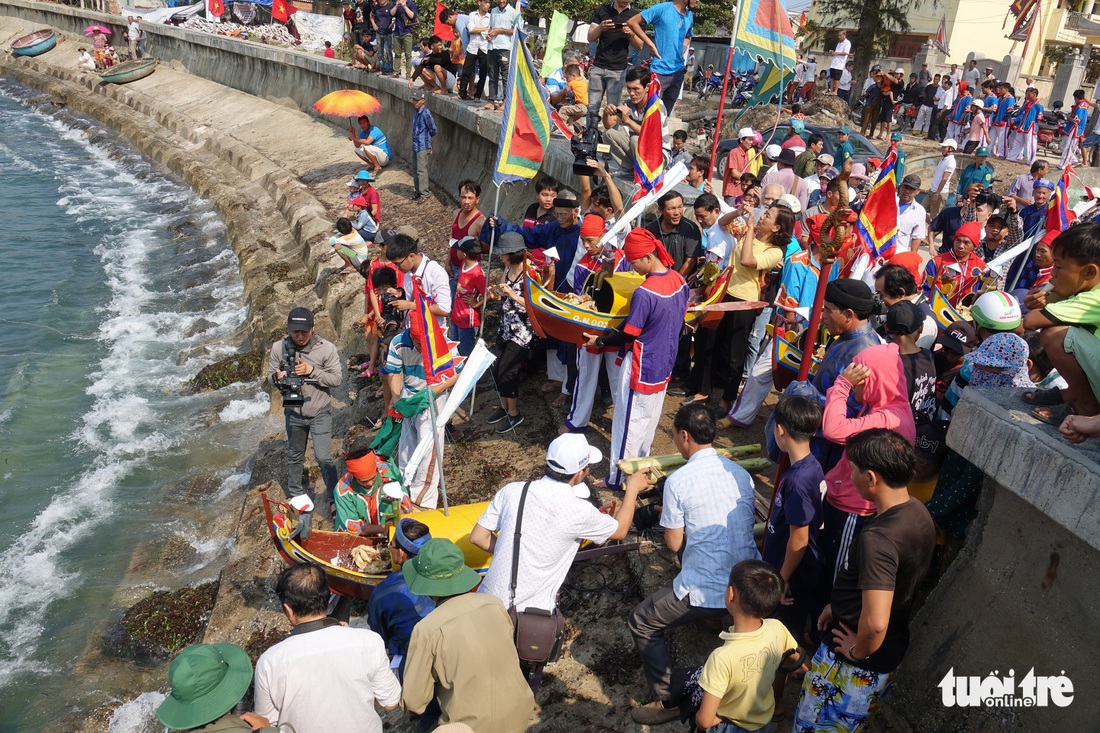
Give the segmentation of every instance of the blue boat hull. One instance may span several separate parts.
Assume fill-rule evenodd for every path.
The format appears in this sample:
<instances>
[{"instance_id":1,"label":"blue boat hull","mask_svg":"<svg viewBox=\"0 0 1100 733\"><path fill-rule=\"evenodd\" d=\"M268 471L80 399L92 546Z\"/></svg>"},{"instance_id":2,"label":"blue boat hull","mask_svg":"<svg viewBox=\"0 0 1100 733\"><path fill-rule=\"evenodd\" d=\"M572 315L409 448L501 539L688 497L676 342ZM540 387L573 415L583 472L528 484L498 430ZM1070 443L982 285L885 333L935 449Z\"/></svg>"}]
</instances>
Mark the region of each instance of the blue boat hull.
<instances>
[{"instance_id":1,"label":"blue boat hull","mask_svg":"<svg viewBox=\"0 0 1100 733\"><path fill-rule=\"evenodd\" d=\"M18 47L13 46L12 51L13 55L17 56L32 57L40 55L54 48L57 43L57 34L52 34L47 37L39 41L29 45Z\"/></svg>"}]
</instances>

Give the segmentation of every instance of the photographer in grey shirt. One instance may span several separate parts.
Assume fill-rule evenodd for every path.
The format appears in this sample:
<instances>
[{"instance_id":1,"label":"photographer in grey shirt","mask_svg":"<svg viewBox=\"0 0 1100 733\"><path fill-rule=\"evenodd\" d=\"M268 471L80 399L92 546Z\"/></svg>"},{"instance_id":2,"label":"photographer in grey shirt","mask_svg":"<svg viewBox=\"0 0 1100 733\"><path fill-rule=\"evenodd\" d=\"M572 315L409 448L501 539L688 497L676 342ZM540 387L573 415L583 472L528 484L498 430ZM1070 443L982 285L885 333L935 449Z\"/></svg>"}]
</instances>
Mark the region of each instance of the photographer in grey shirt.
<instances>
[{"instance_id":1,"label":"photographer in grey shirt","mask_svg":"<svg viewBox=\"0 0 1100 733\"><path fill-rule=\"evenodd\" d=\"M332 427L330 390L343 382L343 375L339 354L332 343L315 335L313 314L307 308L293 308L288 317L288 336L273 345L269 356L268 367L269 380L282 393L288 442L287 449L288 478L285 490L292 498L304 494L303 481L304 456L308 438L312 436L315 457L325 486L325 496L318 502L315 497L310 496L326 515L330 514L334 488L338 479L338 472L332 457L331 441ZM309 534L312 511L301 514L300 535L304 540Z\"/></svg>"}]
</instances>

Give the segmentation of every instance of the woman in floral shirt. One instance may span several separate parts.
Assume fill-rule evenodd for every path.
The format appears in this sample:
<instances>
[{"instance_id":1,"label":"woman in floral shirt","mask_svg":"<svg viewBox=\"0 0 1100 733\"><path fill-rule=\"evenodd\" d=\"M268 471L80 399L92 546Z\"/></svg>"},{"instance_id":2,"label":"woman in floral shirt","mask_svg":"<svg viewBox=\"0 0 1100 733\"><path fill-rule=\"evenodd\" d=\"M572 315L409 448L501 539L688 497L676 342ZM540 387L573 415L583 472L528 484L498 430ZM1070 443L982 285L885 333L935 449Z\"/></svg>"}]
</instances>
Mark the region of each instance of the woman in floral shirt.
<instances>
[{"instance_id":1,"label":"woman in floral shirt","mask_svg":"<svg viewBox=\"0 0 1100 733\"><path fill-rule=\"evenodd\" d=\"M501 423L496 432L503 435L522 423L525 417L520 413L518 396L522 370L529 357L535 334L528 318L523 294L524 278L525 241L521 235L515 232L505 232L499 236L494 248L500 255L505 268L501 284L489 290L488 297L493 300L503 300L498 330L498 357L493 366L493 374L501 400L501 407L489 417L488 423L492 424Z\"/></svg>"}]
</instances>

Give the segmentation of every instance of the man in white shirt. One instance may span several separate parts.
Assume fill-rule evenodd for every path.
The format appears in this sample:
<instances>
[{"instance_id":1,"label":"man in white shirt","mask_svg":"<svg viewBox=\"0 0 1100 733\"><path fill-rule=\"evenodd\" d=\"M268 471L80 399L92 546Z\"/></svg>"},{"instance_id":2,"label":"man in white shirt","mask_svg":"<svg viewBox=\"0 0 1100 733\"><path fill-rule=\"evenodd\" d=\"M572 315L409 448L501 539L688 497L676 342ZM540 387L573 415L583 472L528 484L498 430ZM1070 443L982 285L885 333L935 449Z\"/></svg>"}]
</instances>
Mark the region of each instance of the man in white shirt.
<instances>
[{"instance_id":1,"label":"man in white shirt","mask_svg":"<svg viewBox=\"0 0 1100 733\"><path fill-rule=\"evenodd\" d=\"M838 36L838 42L831 56L829 71L830 94L837 94L840 87L840 83L842 76L847 64L848 58L851 52L851 42L847 40L846 31L840 30Z\"/></svg>"},{"instance_id":2,"label":"man in white shirt","mask_svg":"<svg viewBox=\"0 0 1100 733\"><path fill-rule=\"evenodd\" d=\"M957 145L954 139L949 138L942 141L941 150L942 156L935 169L928 196L930 217L934 217L938 214L951 190L951 179L956 169L956 161L954 155Z\"/></svg>"},{"instance_id":3,"label":"man in white shirt","mask_svg":"<svg viewBox=\"0 0 1100 733\"><path fill-rule=\"evenodd\" d=\"M514 30L517 23L518 10L506 0L499 0L490 13L490 27L488 31L489 46L488 55L489 89L490 101L495 105L502 105L509 72L508 68L510 51L512 47Z\"/></svg>"},{"instance_id":4,"label":"man in white shirt","mask_svg":"<svg viewBox=\"0 0 1100 733\"><path fill-rule=\"evenodd\" d=\"M849 62L842 71L837 88L837 95L846 102L850 102L850 94L853 78L851 73L853 65Z\"/></svg>"},{"instance_id":5,"label":"man in white shirt","mask_svg":"<svg viewBox=\"0 0 1100 733\"><path fill-rule=\"evenodd\" d=\"M419 279L424 293L432 302L429 307L430 312L435 316L441 327L446 327L446 321L449 317L453 302L449 276L443 266L419 252L415 229L411 227L401 227L396 230L383 230L382 236L387 248L387 256L400 270L408 275L404 279L403 288L406 296L404 300L394 301L393 306L406 313L415 307L414 277ZM409 319L406 314L405 326L409 326Z\"/></svg>"},{"instance_id":6,"label":"man in white shirt","mask_svg":"<svg viewBox=\"0 0 1100 733\"><path fill-rule=\"evenodd\" d=\"M463 99L472 98L476 100L482 99L488 74L488 52L489 46L488 35L490 19L490 0L478 0L477 10L470 13L464 35L464 39L466 55L463 63L459 87L459 96ZM477 76L476 89L474 83L475 67Z\"/></svg>"},{"instance_id":7,"label":"man in white shirt","mask_svg":"<svg viewBox=\"0 0 1100 733\"><path fill-rule=\"evenodd\" d=\"M655 726L678 718L677 691L673 689L672 660L664 634L668 628L724 617L725 589L731 567L741 560L760 559L753 537L755 487L749 474L734 462L717 454L712 446L716 431L716 419L710 408L700 402L682 406L673 419L673 442L687 463L666 479L660 522L667 547L674 552L684 550L680 572L670 584L652 594L633 609L628 618L628 627L641 655L644 673L655 702L631 710L634 722Z\"/></svg>"},{"instance_id":8,"label":"man in white shirt","mask_svg":"<svg viewBox=\"0 0 1100 733\"><path fill-rule=\"evenodd\" d=\"M958 68L958 64L951 64L950 69L948 76L952 82L952 86L957 88L959 81L962 80L962 72Z\"/></svg>"},{"instance_id":9,"label":"man in white shirt","mask_svg":"<svg viewBox=\"0 0 1100 733\"><path fill-rule=\"evenodd\" d=\"M968 88L976 95L980 87L981 79L981 73L977 66L976 60L970 60L968 67L963 73L963 80L968 81Z\"/></svg>"},{"instance_id":10,"label":"man in white shirt","mask_svg":"<svg viewBox=\"0 0 1100 733\"><path fill-rule=\"evenodd\" d=\"M626 494L615 517L601 512L589 501L590 491L585 482L591 466L603 460L602 451L589 445L583 433L564 433L551 442L546 454L546 465L544 477L533 482L510 482L497 492L469 535L471 543L495 556L477 592L494 594L507 606L522 611L530 607L554 612L558 592L568 573L582 541L588 540L598 544L625 538L633 520L636 498L641 482L626 483ZM516 528L523 499L518 575L514 598L511 589ZM525 486L528 494L522 499Z\"/></svg>"},{"instance_id":11,"label":"man in white shirt","mask_svg":"<svg viewBox=\"0 0 1100 733\"><path fill-rule=\"evenodd\" d=\"M933 137L942 141L946 133L948 117L954 104L956 91L950 76L943 78L940 89L935 96L936 110L935 117L929 137Z\"/></svg>"},{"instance_id":12,"label":"man in white shirt","mask_svg":"<svg viewBox=\"0 0 1100 733\"><path fill-rule=\"evenodd\" d=\"M321 567L310 564L297 564L283 571L274 589L293 628L290 637L266 650L257 661L255 672L255 712L269 720L272 726L288 724L298 733L325 733L353 728L366 733L382 733L383 725L375 707L376 702L385 710L394 710L400 700L401 687L393 672L381 637L372 630L346 627L325 615L329 599L329 585Z\"/></svg>"},{"instance_id":13,"label":"man in white shirt","mask_svg":"<svg viewBox=\"0 0 1100 733\"><path fill-rule=\"evenodd\" d=\"M921 180L918 174L908 174L903 179L899 188L899 207L898 222L897 251L907 251L917 252L927 239L927 211L914 199L921 189Z\"/></svg>"}]
</instances>

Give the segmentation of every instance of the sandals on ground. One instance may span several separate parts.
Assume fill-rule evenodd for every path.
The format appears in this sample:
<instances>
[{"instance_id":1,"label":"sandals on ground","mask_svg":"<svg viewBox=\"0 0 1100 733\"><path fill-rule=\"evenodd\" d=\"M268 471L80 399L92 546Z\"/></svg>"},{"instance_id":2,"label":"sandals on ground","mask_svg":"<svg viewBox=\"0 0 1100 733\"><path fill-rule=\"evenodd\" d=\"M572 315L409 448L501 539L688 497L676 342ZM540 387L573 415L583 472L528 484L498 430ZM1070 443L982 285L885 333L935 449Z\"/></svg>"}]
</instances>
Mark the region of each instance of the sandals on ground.
<instances>
[{"instance_id":1,"label":"sandals on ground","mask_svg":"<svg viewBox=\"0 0 1100 733\"><path fill-rule=\"evenodd\" d=\"M1042 405L1031 411L1031 416L1040 421L1056 427L1060 426L1067 416L1077 414L1072 405L1067 403L1062 403L1055 405Z\"/></svg>"}]
</instances>

